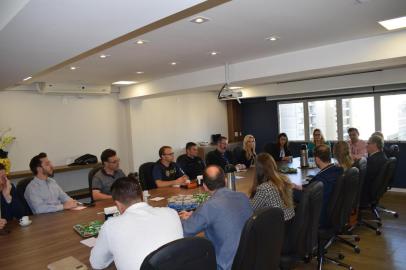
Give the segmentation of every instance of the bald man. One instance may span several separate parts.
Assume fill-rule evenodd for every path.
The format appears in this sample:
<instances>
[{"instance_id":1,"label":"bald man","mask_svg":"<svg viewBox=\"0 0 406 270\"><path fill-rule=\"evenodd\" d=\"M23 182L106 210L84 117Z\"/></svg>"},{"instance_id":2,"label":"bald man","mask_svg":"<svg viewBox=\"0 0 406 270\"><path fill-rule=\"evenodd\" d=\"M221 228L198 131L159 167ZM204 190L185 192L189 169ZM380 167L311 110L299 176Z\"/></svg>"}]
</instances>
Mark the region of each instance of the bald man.
<instances>
[{"instance_id":1,"label":"bald man","mask_svg":"<svg viewBox=\"0 0 406 270\"><path fill-rule=\"evenodd\" d=\"M203 175L203 188L211 194L211 198L203 204L192 214L192 212L181 212L180 216L182 220L182 224L185 237L192 236L204 231L205 235L214 244L217 260L217 269L226 270L231 269L234 257L238 247L241 233L246 221L253 213L252 209L247 196L242 193L233 191L225 188L225 174L222 168L216 165L211 165L206 168Z\"/></svg>"}]
</instances>

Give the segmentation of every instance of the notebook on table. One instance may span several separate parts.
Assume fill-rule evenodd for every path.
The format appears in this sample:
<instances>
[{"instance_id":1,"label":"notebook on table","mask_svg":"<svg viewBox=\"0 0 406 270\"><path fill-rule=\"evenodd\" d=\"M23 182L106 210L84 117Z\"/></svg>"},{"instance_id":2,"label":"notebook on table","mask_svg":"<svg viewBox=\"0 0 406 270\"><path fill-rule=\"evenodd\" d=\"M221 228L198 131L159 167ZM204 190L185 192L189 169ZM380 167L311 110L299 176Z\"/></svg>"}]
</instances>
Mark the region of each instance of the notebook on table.
<instances>
[{"instance_id":1,"label":"notebook on table","mask_svg":"<svg viewBox=\"0 0 406 270\"><path fill-rule=\"evenodd\" d=\"M48 265L48 269L51 270L88 270L87 266L75 258L71 256L54 262Z\"/></svg>"}]
</instances>

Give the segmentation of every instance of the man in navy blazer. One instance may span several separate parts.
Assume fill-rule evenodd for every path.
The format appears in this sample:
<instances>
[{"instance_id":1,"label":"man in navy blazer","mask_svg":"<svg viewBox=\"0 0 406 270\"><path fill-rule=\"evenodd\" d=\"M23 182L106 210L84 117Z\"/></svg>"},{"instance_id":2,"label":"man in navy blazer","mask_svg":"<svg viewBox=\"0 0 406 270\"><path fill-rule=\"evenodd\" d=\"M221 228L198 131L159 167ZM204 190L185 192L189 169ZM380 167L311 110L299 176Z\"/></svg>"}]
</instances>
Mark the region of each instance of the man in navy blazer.
<instances>
[{"instance_id":1,"label":"man in navy blazer","mask_svg":"<svg viewBox=\"0 0 406 270\"><path fill-rule=\"evenodd\" d=\"M227 270L231 269L232 265L239 243L241 233L246 221L250 218L253 213L248 197L242 193L233 191L225 188L225 173L219 166L211 165L205 169L203 177L204 188L211 194L211 198L204 203L192 214L192 212L180 212L185 237L195 235L203 231L205 235L214 245L217 261L217 270Z\"/></svg>"}]
</instances>

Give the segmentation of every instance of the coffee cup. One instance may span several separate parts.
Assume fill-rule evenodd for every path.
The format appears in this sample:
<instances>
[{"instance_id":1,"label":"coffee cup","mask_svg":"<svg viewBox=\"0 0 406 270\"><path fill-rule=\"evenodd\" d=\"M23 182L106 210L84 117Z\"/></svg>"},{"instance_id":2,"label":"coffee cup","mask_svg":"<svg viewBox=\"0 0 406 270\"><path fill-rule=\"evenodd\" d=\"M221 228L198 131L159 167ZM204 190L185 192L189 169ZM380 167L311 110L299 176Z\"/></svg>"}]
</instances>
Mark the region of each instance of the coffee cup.
<instances>
[{"instance_id":1,"label":"coffee cup","mask_svg":"<svg viewBox=\"0 0 406 270\"><path fill-rule=\"evenodd\" d=\"M30 222L30 220L28 216L23 216L19 221L20 225L28 225Z\"/></svg>"},{"instance_id":2,"label":"coffee cup","mask_svg":"<svg viewBox=\"0 0 406 270\"><path fill-rule=\"evenodd\" d=\"M148 199L148 198L150 195L148 191L149 190L144 190L142 194L143 196L143 200L145 203Z\"/></svg>"},{"instance_id":3,"label":"coffee cup","mask_svg":"<svg viewBox=\"0 0 406 270\"><path fill-rule=\"evenodd\" d=\"M198 175L197 178L197 182L200 187L202 184L203 179L203 175Z\"/></svg>"}]
</instances>

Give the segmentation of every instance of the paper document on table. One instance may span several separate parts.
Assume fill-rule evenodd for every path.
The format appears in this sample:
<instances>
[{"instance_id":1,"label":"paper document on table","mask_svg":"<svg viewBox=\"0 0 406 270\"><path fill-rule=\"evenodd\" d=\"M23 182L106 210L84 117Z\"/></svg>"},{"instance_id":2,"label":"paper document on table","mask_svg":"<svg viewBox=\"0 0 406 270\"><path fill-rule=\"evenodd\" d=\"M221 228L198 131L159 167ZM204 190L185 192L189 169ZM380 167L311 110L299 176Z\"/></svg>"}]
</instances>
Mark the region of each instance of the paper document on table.
<instances>
[{"instance_id":1,"label":"paper document on table","mask_svg":"<svg viewBox=\"0 0 406 270\"><path fill-rule=\"evenodd\" d=\"M150 199L152 201L160 201L166 199L163 197L155 197Z\"/></svg>"},{"instance_id":2,"label":"paper document on table","mask_svg":"<svg viewBox=\"0 0 406 270\"><path fill-rule=\"evenodd\" d=\"M49 264L48 267L49 270L69 270L73 269L80 270L86 270L88 269L87 266L75 258L71 256L65 258Z\"/></svg>"},{"instance_id":3,"label":"paper document on table","mask_svg":"<svg viewBox=\"0 0 406 270\"><path fill-rule=\"evenodd\" d=\"M82 210L88 208L85 206L77 206L77 207L70 209L72 210L76 210L77 211Z\"/></svg>"},{"instance_id":4,"label":"paper document on table","mask_svg":"<svg viewBox=\"0 0 406 270\"><path fill-rule=\"evenodd\" d=\"M91 248L95 246L97 238L93 237L86 239L79 242Z\"/></svg>"},{"instance_id":5,"label":"paper document on table","mask_svg":"<svg viewBox=\"0 0 406 270\"><path fill-rule=\"evenodd\" d=\"M235 176L236 180L245 178L242 176L237 176L239 175Z\"/></svg>"}]
</instances>

